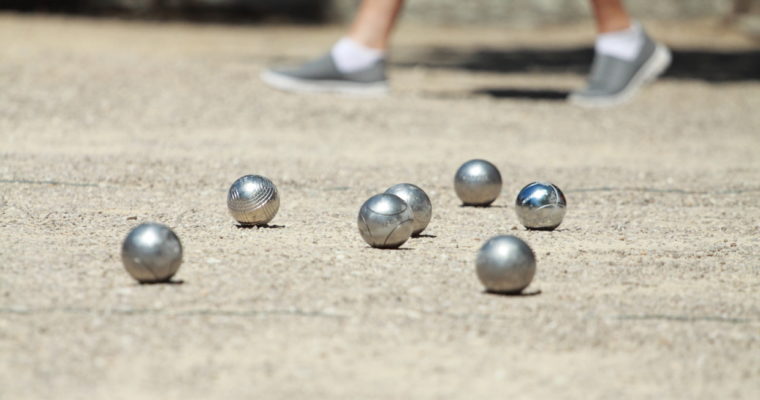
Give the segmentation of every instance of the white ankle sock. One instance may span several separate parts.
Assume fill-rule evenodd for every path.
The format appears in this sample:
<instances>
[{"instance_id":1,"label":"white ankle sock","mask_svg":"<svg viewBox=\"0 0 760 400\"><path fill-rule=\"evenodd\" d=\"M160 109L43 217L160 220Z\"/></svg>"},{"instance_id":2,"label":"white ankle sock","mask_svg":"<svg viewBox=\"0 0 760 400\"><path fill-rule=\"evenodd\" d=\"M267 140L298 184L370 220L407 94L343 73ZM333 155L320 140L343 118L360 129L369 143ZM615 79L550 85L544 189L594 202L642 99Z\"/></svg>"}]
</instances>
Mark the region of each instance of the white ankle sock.
<instances>
[{"instance_id":1,"label":"white ankle sock","mask_svg":"<svg viewBox=\"0 0 760 400\"><path fill-rule=\"evenodd\" d=\"M595 48L596 52L602 54L611 56L628 61L634 60L638 55L644 43L644 34L641 25L637 22L633 22L631 26L627 29L597 35Z\"/></svg>"},{"instance_id":2,"label":"white ankle sock","mask_svg":"<svg viewBox=\"0 0 760 400\"><path fill-rule=\"evenodd\" d=\"M367 47L345 36L337 42L331 50L331 54L338 70L343 73L351 73L361 70L370 66L385 56L385 51Z\"/></svg>"}]
</instances>

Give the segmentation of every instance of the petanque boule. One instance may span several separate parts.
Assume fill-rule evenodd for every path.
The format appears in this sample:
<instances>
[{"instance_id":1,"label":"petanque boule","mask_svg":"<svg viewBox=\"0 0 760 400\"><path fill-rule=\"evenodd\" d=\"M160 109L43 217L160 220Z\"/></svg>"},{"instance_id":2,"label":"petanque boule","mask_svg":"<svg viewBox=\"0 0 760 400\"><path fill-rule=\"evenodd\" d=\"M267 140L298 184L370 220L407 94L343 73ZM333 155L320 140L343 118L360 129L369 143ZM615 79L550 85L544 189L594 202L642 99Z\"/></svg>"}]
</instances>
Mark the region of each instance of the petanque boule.
<instances>
[{"instance_id":1,"label":"petanque boule","mask_svg":"<svg viewBox=\"0 0 760 400\"><path fill-rule=\"evenodd\" d=\"M534 252L522 239L509 235L491 237L478 251L476 262L476 268L477 276L488 292L510 294L518 294L531 283L536 271L536 262Z\"/></svg>"},{"instance_id":2,"label":"petanque boule","mask_svg":"<svg viewBox=\"0 0 760 400\"><path fill-rule=\"evenodd\" d=\"M519 220L527 229L536 230L552 230L560 225L565 215L567 206L566 199L562 191L555 185L551 183L541 182L534 182L521 189L516 199L515 206L515 210Z\"/></svg>"},{"instance_id":3,"label":"petanque boule","mask_svg":"<svg viewBox=\"0 0 760 400\"><path fill-rule=\"evenodd\" d=\"M396 195L384 193L372 196L361 206L358 216L357 222L360 234L366 243L375 248L398 248L410 238L413 230L413 215L412 210L406 202Z\"/></svg>"},{"instance_id":4,"label":"petanque boule","mask_svg":"<svg viewBox=\"0 0 760 400\"><path fill-rule=\"evenodd\" d=\"M156 223L144 223L131 230L123 242L121 253L122 261L126 270L133 278L142 283L153 283L169 281L179 268L182 262L182 246L179 239L173 231L164 225Z\"/></svg>"},{"instance_id":5,"label":"petanque boule","mask_svg":"<svg viewBox=\"0 0 760 400\"><path fill-rule=\"evenodd\" d=\"M422 189L415 185L407 183L401 183L388 188L385 193L396 195L406 202L412 210L413 218L413 227L412 236L417 236L427 228L432 216L432 205L430 199Z\"/></svg>"},{"instance_id":6,"label":"petanque boule","mask_svg":"<svg viewBox=\"0 0 760 400\"><path fill-rule=\"evenodd\" d=\"M280 202L279 195L276 186L268 178L257 175L245 175L234 182L231 186L228 192L227 203L228 209L233 218L241 225L246 226L263 226L270 222L275 216L279 208Z\"/></svg>"},{"instance_id":7,"label":"petanque boule","mask_svg":"<svg viewBox=\"0 0 760 400\"><path fill-rule=\"evenodd\" d=\"M488 206L499 196L502 186L502 179L499 171L493 164L485 160L476 159L465 162L456 172L454 182L456 194L465 206Z\"/></svg>"}]
</instances>

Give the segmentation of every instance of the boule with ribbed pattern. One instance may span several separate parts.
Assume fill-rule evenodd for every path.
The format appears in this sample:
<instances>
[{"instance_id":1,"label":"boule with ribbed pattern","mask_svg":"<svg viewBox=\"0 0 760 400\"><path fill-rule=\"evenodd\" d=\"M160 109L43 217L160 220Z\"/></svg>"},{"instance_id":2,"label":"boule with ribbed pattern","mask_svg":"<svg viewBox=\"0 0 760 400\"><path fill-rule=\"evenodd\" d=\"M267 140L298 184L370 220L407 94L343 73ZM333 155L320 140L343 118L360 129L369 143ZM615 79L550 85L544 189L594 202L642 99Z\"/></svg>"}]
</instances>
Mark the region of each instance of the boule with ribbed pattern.
<instances>
[{"instance_id":1,"label":"boule with ribbed pattern","mask_svg":"<svg viewBox=\"0 0 760 400\"><path fill-rule=\"evenodd\" d=\"M272 181L265 177L257 175L245 175L234 182L231 186L228 193L227 202L228 209L233 218L241 225L246 226L263 226L269 223L275 216L279 209L280 201L279 195L276 187Z\"/></svg>"}]
</instances>

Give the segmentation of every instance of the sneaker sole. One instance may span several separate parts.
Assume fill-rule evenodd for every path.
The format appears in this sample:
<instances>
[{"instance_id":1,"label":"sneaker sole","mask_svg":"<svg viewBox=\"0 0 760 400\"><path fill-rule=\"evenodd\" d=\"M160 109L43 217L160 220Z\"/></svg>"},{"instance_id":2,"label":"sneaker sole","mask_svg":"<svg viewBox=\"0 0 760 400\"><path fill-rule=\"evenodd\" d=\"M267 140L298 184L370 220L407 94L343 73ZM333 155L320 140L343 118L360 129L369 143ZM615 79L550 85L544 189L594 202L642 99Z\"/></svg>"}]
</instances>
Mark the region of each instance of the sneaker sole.
<instances>
[{"instance_id":1,"label":"sneaker sole","mask_svg":"<svg viewBox=\"0 0 760 400\"><path fill-rule=\"evenodd\" d=\"M622 104L630 100L641 87L656 80L660 76L661 76L670 65L672 60L672 55L669 49L665 46L661 44L657 44L655 50L650 58L637 72L626 87L621 91L615 95L602 98L591 98L571 95L569 99L570 103L585 107L609 107Z\"/></svg>"},{"instance_id":2,"label":"sneaker sole","mask_svg":"<svg viewBox=\"0 0 760 400\"><path fill-rule=\"evenodd\" d=\"M326 80L320 81L308 80L295 78L275 73L271 71L263 71L260 76L261 80L272 87L284 91L294 93L332 93L359 96L381 96L389 94L389 86L387 81L376 82L372 83L364 83L345 81Z\"/></svg>"}]
</instances>

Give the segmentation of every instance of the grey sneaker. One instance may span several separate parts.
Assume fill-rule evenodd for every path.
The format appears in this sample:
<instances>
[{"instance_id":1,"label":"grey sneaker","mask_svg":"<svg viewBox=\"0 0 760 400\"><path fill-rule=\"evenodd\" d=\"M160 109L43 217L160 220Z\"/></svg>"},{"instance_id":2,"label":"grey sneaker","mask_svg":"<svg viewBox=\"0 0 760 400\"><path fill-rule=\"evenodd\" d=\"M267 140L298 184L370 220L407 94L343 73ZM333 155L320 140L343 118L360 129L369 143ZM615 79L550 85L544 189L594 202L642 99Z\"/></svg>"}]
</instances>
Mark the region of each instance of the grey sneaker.
<instances>
[{"instance_id":1,"label":"grey sneaker","mask_svg":"<svg viewBox=\"0 0 760 400\"><path fill-rule=\"evenodd\" d=\"M381 60L362 70L352 73L343 73L338 70L330 53L306 63L299 67L288 69L274 69L264 71L261 75L262 81L275 88L289 92L326 93L335 93L359 95L379 95L386 94L389 88L385 72L385 61Z\"/></svg>"},{"instance_id":2,"label":"grey sneaker","mask_svg":"<svg viewBox=\"0 0 760 400\"><path fill-rule=\"evenodd\" d=\"M584 89L573 92L569 97L570 102L577 105L589 107L601 107L617 105L628 101L636 92L642 86L653 81L667 69L671 62L672 57L668 47L655 42L644 33L644 43L640 52L636 59L629 61L607 55L595 54L587 85Z\"/></svg>"}]
</instances>

